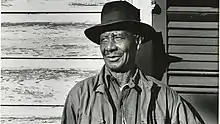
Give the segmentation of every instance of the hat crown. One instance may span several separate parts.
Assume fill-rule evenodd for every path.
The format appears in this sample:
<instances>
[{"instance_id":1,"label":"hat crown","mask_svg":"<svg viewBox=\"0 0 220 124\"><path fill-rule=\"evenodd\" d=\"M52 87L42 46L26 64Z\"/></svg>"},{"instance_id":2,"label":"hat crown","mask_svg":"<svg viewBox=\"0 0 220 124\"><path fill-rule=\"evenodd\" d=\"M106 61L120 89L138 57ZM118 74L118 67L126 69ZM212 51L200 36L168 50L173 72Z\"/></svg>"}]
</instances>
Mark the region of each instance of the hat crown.
<instances>
[{"instance_id":1,"label":"hat crown","mask_svg":"<svg viewBox=\"0 0 220 124\"><path fill-rule=\"evenodd\" d=\"M110 2L105 4L102 10L101 17L101 24L116 22L121 21L140 21L140 10L136 8L136 7L129 3L125 1L113 1L115 2Z\"/></svg>"}]
</instances>

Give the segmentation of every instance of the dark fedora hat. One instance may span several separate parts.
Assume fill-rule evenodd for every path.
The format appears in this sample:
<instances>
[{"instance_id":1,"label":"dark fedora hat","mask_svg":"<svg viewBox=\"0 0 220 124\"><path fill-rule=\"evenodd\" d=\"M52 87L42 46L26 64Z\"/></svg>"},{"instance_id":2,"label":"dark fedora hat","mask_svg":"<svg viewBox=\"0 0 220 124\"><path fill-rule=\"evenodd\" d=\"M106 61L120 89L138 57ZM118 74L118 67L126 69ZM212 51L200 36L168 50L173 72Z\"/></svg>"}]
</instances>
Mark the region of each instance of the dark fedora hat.
<instances>
[{"instance_id":1,"label":"dark fedora hat","mask_svg":"<svg viewBox=\"0 0 220 124\"><path fill-rule=\"evenodd\" d=\"M135 7L131 4L125 1L113 1L115 2L110 2L105 4L102 10L101 15L101 24L96 25L92 27L86 29L84 32L88 39L97 44L100 44L100 35L105 32L107 31L116 30L125 30L135 34L139 34L139 35L143 36L149 40L153 37L155 32L154 28L147 24L140 22L140 10Z\"/></svg>"}]
</instances>

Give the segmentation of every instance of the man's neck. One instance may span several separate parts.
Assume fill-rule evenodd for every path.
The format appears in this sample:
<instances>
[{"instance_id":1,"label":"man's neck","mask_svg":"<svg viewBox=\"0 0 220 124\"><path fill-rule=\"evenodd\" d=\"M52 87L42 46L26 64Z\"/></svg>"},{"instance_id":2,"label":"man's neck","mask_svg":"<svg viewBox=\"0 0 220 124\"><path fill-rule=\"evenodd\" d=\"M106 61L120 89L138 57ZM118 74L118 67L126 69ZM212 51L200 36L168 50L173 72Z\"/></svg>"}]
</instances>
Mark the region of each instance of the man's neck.
<instances>
[{"instance_id":1,"label":"man's neck","mask_svg":"<svg viewBox=\"0 0 220 124\"><path fill-rule=\"evenodd\" d=\"M129 82L132 78L135 72L136 68L134 66L133 68L125 72L119 72L111 71L109 68L109 70L112 75L117 81L120 86L120 87L125 85L125 84L129 83Z\"/></svg>"}]
</instances>

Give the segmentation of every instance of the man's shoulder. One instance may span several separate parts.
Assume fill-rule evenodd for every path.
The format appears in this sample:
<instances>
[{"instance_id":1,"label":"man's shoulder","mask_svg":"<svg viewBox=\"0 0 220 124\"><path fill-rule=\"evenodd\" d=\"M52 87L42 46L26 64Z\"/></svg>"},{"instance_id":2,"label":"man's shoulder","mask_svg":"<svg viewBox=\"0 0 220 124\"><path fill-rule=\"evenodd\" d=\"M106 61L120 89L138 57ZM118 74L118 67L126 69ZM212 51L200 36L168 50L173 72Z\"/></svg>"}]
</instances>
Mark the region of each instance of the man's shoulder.
<instances>
[{"instance_id":1,"label":"man's shoulder","mask_svg":"<svg viewBox=\"0 0 220 124\"><path fill-rule=\"evenodd\" d=\"M161 103L161 105L164 103L166 103L166 101L169 101L169 103L172 107L173 104L174 106L178 104L177 103L180 101L180 97L176 91L172 89L164 82L158 80L153 77L149 76L147 76L147 79L153 82L153 85L151 89L152 93L157 96L158 103Z\"/></svg>"},{"instance_id":2,"label":"man's shoulder","mask_svg":"<svg viewBox=\"0 0 220 124\"><path fill-rule=\"evenodd\" d=\"M178 96L177 92L168 86L165 82L157 80L157 79L151 76L146 76L148 80L152 81L154 86L155 86L160 89L160 94L164 95L168 95L168 96L172 95L174 97L178 97Z\"/></svg>"},{"instance_id":3,"label":"man's shoulder","mask_svg":"<svg viewBox=\"0 0 220 124\"><path fill-rule=\"evenodd\" d=\"M94 76L89 77L75 84L70 91L69 94L75 94L79 93L82 94L83 92L92 91L94 86L97 79L96 80L97 76L98 75L94 75Z\"/></svg>"}]
</instances>

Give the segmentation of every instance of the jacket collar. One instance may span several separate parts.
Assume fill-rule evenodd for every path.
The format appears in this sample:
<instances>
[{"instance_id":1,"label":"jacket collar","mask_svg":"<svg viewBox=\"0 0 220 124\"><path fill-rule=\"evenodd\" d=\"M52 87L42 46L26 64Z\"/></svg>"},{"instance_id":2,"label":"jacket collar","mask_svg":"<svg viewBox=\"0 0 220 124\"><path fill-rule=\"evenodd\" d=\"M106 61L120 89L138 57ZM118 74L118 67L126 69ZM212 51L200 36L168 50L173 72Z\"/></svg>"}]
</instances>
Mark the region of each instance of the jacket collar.
<instances>
[{"instance_id":1,"label":"jacket collar","mask_svg":"<svg viewBox=\"0 0 220 124\"><path fill-rule=\"evenodd\" d=\"M106 92L104 91L109 88L111 82L114 82L115 78L112 76L108 70L105 65L104 65L100 72L96 77L95 80L95 84L93 88L93 91L102 93ZM151 89L153 85L153 81L152 81L150 76L147 76L141 72L141 70L137 68L135 73L133 77L132 78L132 82L128 83L128 85L130 88L134 88L139 92L140 92L144 89L146 89L151 90Z\"/></svg>"}]
</instances>

